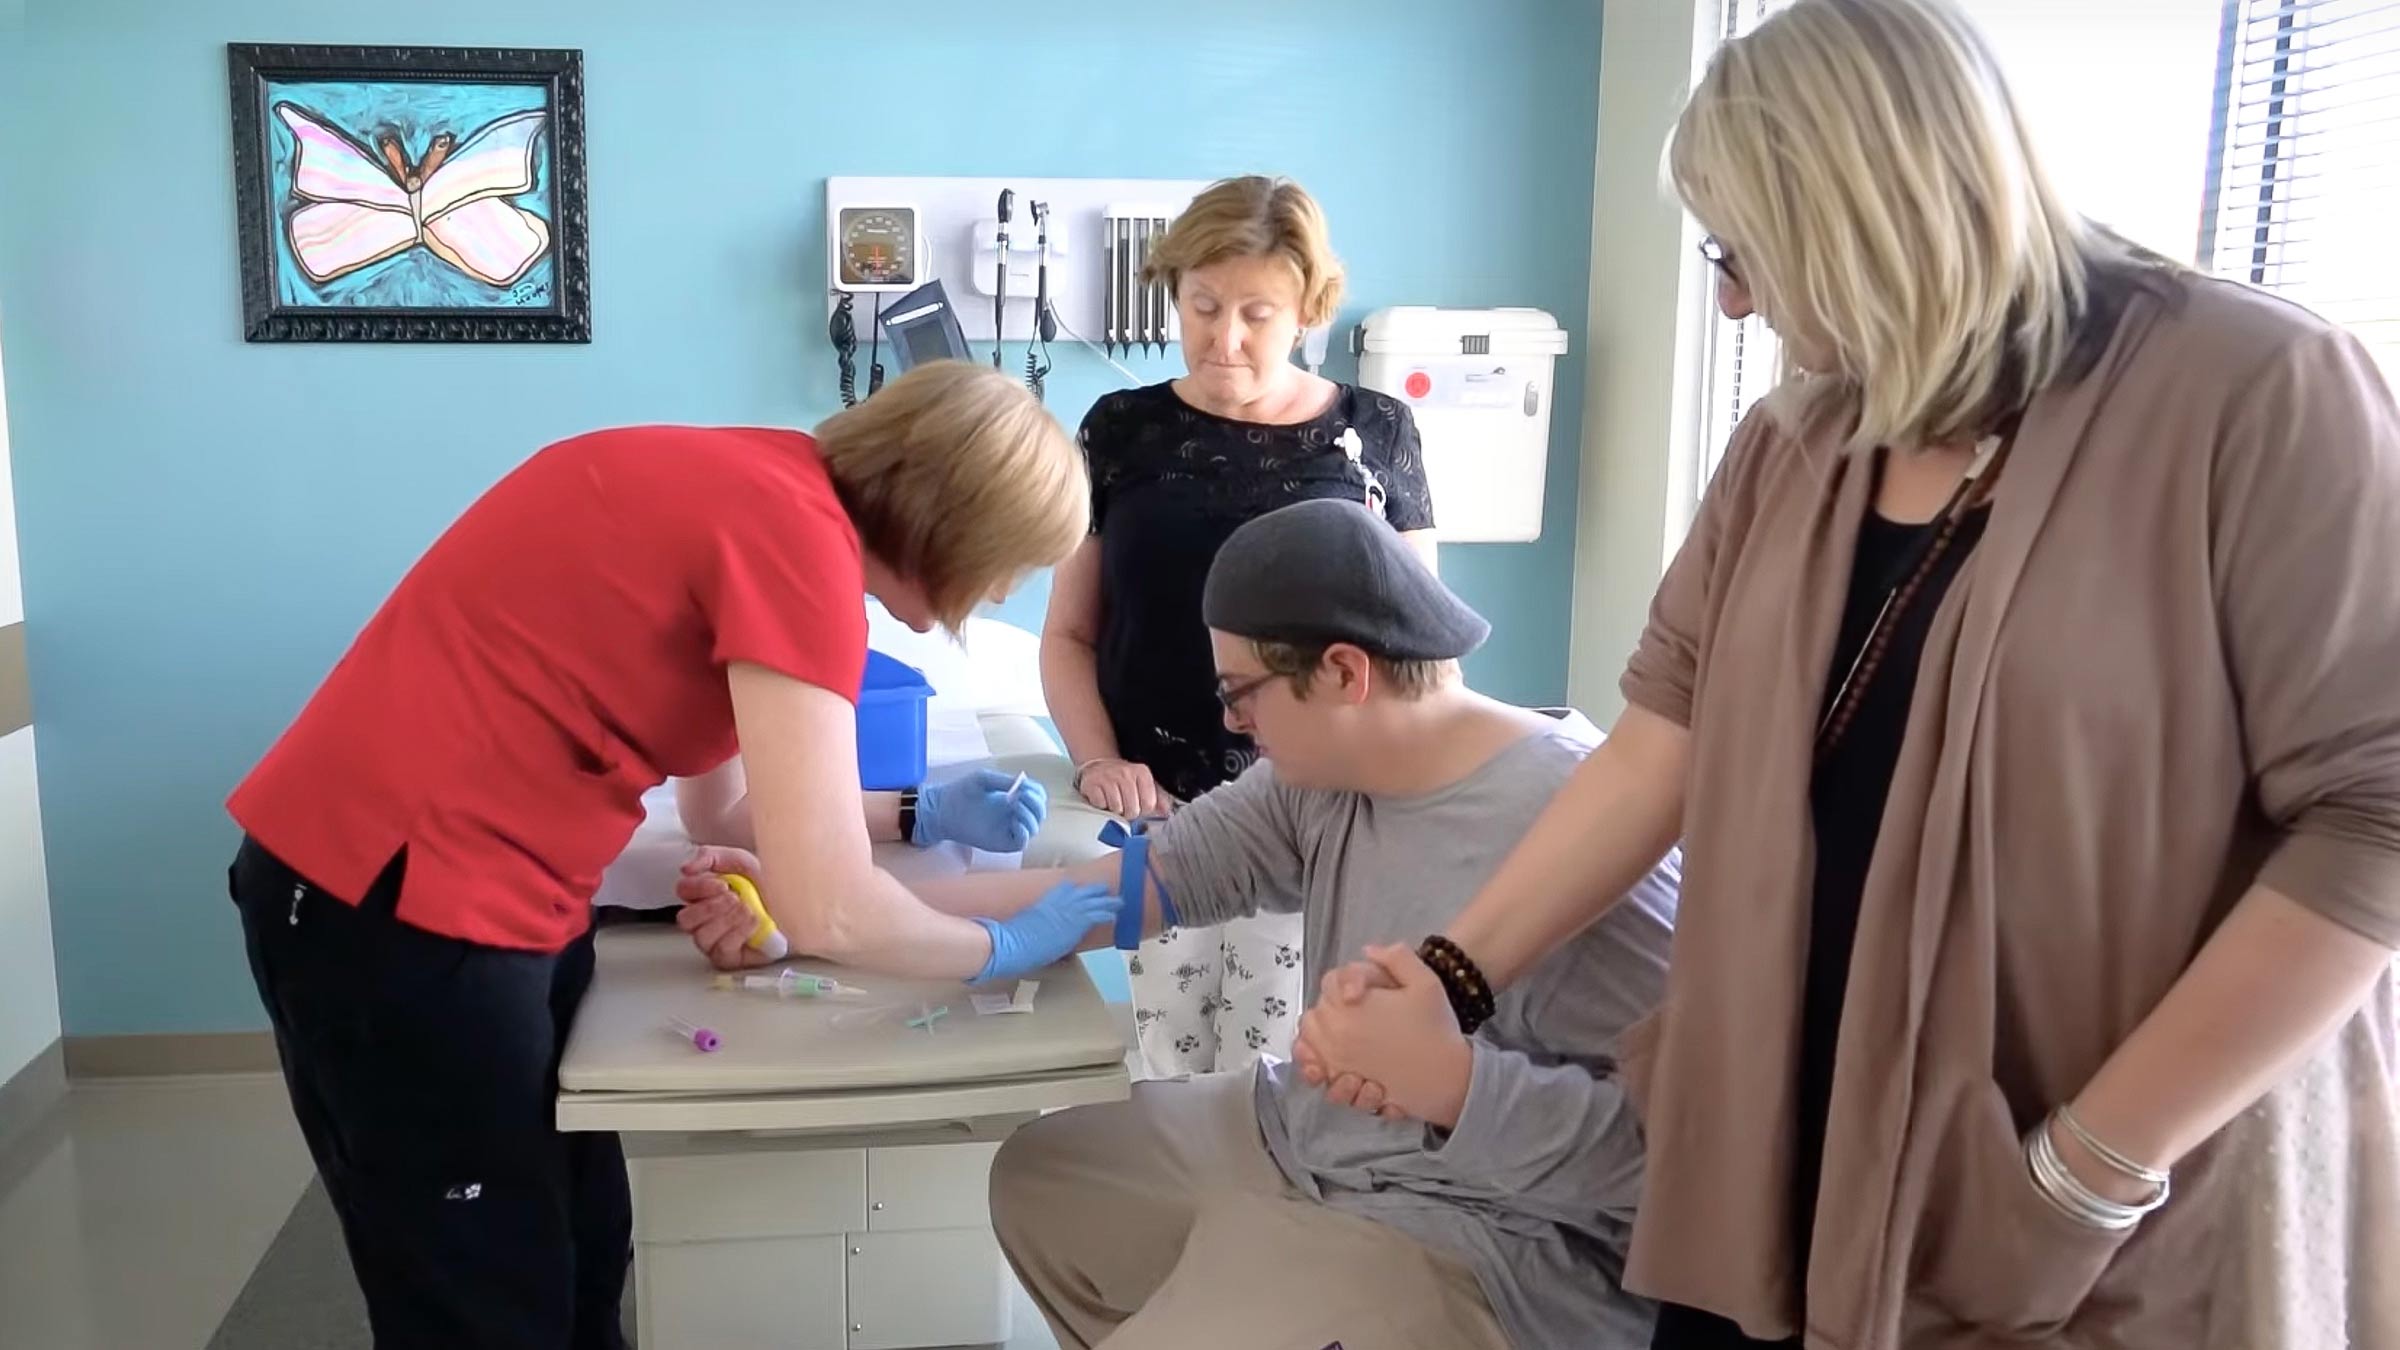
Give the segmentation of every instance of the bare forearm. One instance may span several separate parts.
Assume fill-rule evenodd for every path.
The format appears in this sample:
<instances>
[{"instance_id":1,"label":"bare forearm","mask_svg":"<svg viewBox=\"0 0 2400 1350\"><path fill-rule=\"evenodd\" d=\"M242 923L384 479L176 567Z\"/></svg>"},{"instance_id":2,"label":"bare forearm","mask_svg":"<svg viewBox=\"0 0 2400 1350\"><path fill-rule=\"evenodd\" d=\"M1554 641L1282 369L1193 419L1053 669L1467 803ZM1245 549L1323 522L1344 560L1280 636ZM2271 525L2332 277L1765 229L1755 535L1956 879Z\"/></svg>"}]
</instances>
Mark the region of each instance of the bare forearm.
<instances>
[{"instance_id":1,"label":"bare forearm","mask_svg":"<svg viewBox=\"0 0 2400 1350\"><path fill-rule=\"evenodd\" d=\"M1119 864L1115 855L1107 855L1064 869L1034 869L979 871L932 879L919 883L915 892L929 906L950 914L966 917L1007 918L1028 906L1058 884L1069 881L1112 885L1117 879Z\"/></svg>"},{"instance_id":2,"label":"bare forearm","mask_svg":"<svg viewBox=\"0 0 2400 1350\"><path fill-rule=\"evenodd\" d=\"M762 900L796 950L868 969L903 975L970 978L989 964L992 940L978 924L928 907L890 874L874 865L859 802L854 706L845 697L752 663L736 662L729 668L728 683L740 742L748 748L741 765L758 843Z\"/></svg>"},{"instance_id":3,"label":"bare forearm","mask_svg":"<svg viewBox=\"0 0 2400 1350\"><path fill-rule=\"evenodd\" d=\"M1114 853L1061 869L978 872L926 881L917 888L917 893L929 906L957 916L1004 919L1027 907L1060 883L1098 884L1115 887L1120 877L1120 857ZM1156 934L1163 926L1163 915L1154 878L1146 878L1144 936ZM1114 941L1113 925L1094 928L1082 944L1083 951L1108 946Z\"/></svg>"},{"instance_id":4,"label":"bare forearm","mask_svg":"<svg viewBox=\"0 0 2400 1350\"><path fill-rule=\"evenodd\" d=\"M861 795L868 837L875 842L910 842L902 839L899 822L899 808L900 794L896 792L866 792Z\"/></svg>"},{"instance_id":5,"label":"bare forearm","mask_svg":"<svg viewBox=\"0 0 2400 1350\"><path fill-rule=\"evenodd\" d=\"M1115 887L1118 876L1118 854L1108 853L1070 867L1032 867L1016 872L968 872L960 877L942 877L917 885L917 896L937 910L971 918L1007 918L1050 892L1051 886L1065 882ZM1166 916L1159 900L1157 877L1145 877L1142 898L1142 938L1166 928ZM1089 931L1082 940L1082 952L1116 942L1116 927L1110 925Z\"/></svg>"},{"instance_id":6,"label":"bare forearm","mask_svg":"<svg viewBox=\"0 0 2400 1350\"><path fill-rule=\"evenodd\" d=\"M1663 858L1679 837L1684 789L1686 732L1638 708L1629 711L1606 742L1578 768L1495 875L1444 932L1469 955L1496 986L1505 986L1601 915Z\"/></svg>"},{"instance_id":7,"label":"bare forearm","mask_svg":"<svg viewBox=\"0 0 2400 1350\"><path fill-rule=\"evenodd\" d=\"M2256 887L2241 900L2168 993L2093 1077L2071 1105L2077 1119L2099 1139L2146 1166L2168 1168L2267 1092L2352 1014L2394 961L2393 951L2272 890Z\"/></svg>"},{"instance_id":8,"label":"bare forearm","mask_svg":"<svg viewBox=\"0 0 2400 1350\"><path fill-rule=\"evenodd\" d=\"M675 787L678 815L686 834L697 844L727 846L755 850L756 842L742 762L737 758L699 777L676 779Z\"/></svg>"},{"instance_id":9,"label":"bare forearm","mask_svg":"<svg viewBox=\"0 0 2400 1350\"><path fill-rule=\"evenodd\" d=\"M1096 651L1088 641L1063 633L1045 633L1040 648L1042 684L1049 712L1075 764L1119 756L1114 731L1098 693Z\"/></svg>"},{"instance_id":10,"label":"bare forearm","mask_svg":"<svg viewBox=\"0 0 2400 1350\"><path fill-rule=\"evenodd\" d=\"M934 908L885 871L875 868L844 902L806 904L803 917L788 934L799 952L874 972L911 977L968 979L984 968L992 953L991 936L969 919ZM770 886L767 897L773 910L776 888Z\"/></svg>"},{"instance_id":11,"label":"bare forearm","mask_svg":"<svg viewBox=\"0 0 2400 1350\"><path fill-rule=\"evenodd\" d=\"M747 801L743 799L713 815L695 819L686 815L684 822L686 832L694 844L717 845L756 850L756 835Z\"/></svg>"},{"instance_id":12,"label":"bare forearm","mask_svg":"<svg viewBox=\"0 0 2400 1350\"><path fill-rule=\"evenodd\" d=\"M732 801L720 803L709 811L682 811L684 830L695 844L728 846L756 850L756 835L746 794ZM898 792L870 792L861 794L864 820L870 840L880 843L900 841Z\"/></svg>"}]
</instances>

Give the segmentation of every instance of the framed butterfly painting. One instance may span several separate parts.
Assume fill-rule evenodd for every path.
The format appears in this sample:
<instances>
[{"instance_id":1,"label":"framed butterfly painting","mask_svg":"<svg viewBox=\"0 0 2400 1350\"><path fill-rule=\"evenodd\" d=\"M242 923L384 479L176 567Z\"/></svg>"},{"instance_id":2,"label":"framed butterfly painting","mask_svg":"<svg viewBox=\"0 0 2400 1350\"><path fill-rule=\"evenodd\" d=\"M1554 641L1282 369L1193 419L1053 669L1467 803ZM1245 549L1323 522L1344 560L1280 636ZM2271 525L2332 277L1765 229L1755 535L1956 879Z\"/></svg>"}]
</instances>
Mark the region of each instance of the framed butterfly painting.
<instances>
[{"instance_id":1,"label":"framed butterfly painting","mask_svg":"<svg viewBox=\"0 0 2400 1350\"><path fill-rule=\"evenodd\" d=\"M251 342L589 342L591 333L581 54L574 50L389 48L232 44L228 47L245 332Z\"/></svg>"}]
</instances>

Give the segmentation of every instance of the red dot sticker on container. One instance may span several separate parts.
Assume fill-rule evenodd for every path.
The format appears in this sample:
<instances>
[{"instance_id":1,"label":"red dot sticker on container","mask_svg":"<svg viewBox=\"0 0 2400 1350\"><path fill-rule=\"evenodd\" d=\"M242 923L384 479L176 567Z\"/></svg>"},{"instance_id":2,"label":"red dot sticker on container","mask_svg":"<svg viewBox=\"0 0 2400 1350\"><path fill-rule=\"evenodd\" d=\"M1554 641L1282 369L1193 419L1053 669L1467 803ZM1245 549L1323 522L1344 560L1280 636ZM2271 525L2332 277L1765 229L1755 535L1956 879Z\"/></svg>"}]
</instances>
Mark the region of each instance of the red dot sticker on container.
<instances>
[{"instance_id":1,"label":"red dot sticker on container","mask_svg":"<svg viewBox=\"0 0 2400 1350\"><path fill-rule=\"evenodd\" d=\"M1423 399L1431 392L1432 382L1426 371L1418 370L1407 375L1404 382L1404 390L1410 399Z\"/></svg>"}]
</instances>

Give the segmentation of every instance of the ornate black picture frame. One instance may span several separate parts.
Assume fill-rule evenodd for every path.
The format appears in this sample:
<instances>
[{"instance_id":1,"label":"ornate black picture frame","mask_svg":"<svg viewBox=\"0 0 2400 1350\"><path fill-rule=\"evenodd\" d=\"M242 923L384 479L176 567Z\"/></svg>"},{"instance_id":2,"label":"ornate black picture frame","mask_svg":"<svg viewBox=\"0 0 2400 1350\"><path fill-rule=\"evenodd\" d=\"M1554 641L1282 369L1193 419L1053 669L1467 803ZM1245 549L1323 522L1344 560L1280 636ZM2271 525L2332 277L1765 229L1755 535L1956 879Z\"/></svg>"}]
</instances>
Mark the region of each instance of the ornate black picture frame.
<instances>
[{"instance_id":1,"label":"ornate black picture frame","mask_svg":"<svg viewBox=\"0 0 2400 1350\"><path fill-rule=\"evenodd\" d=\"M228 44L228 53L245 335L250 342L589 342L592 336L581 51L572 50Z\"/></svg>"}]
</instances>

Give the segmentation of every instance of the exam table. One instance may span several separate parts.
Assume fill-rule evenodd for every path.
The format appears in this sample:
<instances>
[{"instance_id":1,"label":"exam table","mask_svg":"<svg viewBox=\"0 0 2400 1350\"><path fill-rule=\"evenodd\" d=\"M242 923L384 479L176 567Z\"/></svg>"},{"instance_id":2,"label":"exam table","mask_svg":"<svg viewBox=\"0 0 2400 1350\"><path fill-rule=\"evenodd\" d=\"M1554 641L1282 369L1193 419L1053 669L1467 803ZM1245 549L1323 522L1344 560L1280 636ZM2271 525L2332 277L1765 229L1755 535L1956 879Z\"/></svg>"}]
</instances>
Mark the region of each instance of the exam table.
<instances>
[{"instance_id":1,"label":"exam table","mask_svg":"<svg viewBox=\"0 0 2400 1350\"><path fill-rule=\"evenodd\" d=\"M1043 971L1031 1012L980 1014L961 984L834 972L868 992L866 1001L792 999L712 988L712 971L679 930L646 923L606 928L597 936L597 971L562 1060L556 1122L562 1131L609 1130L623 1134L634 1203L635 1283L641 1350L900 1350L998 1343L1010 1335L1009 1277L991 1232L986 1192L990 1159L1007 1133L1045 1111L1128 1096L1126 1020L1104 1003L1079 959ZM1067 765L1037 723L1020 716L979 718L988 763L1043 780L1053 808L1023 865L1061 866L1105 851L1096 838L1104 817L1074 799ZM905 880L964 870L965 850L878 846L878 861ZM722 1045L708 1054L669 1029L674 1018L715 1031Z\"/></svg>"}]
</instances>

